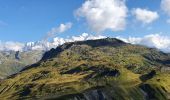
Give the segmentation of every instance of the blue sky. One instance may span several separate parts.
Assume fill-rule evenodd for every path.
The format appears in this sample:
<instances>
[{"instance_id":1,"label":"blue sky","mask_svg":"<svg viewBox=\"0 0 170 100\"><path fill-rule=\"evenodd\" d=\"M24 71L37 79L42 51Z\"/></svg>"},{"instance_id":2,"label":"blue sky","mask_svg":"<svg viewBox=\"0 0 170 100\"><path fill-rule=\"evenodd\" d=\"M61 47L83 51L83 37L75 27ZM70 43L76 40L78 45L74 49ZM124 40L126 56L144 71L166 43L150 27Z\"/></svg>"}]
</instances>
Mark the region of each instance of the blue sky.
<instances>
[{"instance_id":1,"label":"blue sky","mask_svg":"<svg viewBox=\"0 0 170 100\"><path fill-rule=\"evenodd\" d=\"M91 33L95 34L96 32L95 31L90 29L87 24L85 19L81 18L79 20L75 17L74 12L79 8L83 5L82 4L86 2L85 0L0 0L0 40L3 41L14 41L25 42L41 40L45 35L46 37L47 32L51 30L51 28L58 26L62 23L65 23L70 22L73 24L71 29L67 30L67 31L60 34L58 34L55 36L64 37L73 36L81 34L84 32ZM112 37L119 36L127 37L130 36L137 36L141 37L145 35L157 33L161 33L165 35L169 36L170 28L170 24L166 22L169 18L169 16L162 10L160 6L161 4L161 0L126 0L126 6L128 9L127 17L126 18L126 22L127 24L125 29L123 30L118 31L114 31L107 29L101 32L102 34L103 35ZM146 9L150 11L156 12L159 14L159 18L158 18L151 23L147 24L143 24L142 22L135 20L135 15L134 17L131 13L131 9L132 10L137 8Z\"/></svg>"}]
</instances>

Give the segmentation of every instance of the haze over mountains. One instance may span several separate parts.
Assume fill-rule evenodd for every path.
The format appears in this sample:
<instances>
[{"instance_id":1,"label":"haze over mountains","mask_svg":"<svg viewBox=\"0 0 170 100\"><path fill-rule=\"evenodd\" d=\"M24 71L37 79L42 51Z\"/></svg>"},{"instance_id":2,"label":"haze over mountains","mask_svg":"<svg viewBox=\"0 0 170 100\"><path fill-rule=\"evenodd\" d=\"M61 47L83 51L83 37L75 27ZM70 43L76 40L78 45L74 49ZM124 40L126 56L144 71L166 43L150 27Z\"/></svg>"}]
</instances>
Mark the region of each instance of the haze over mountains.
<instances>
[{"instance_id":1,"label":"haze over mountains","mask_svg":"<svg viewBox=\"0 0 170 100\"><path fill-rule=\"evenodd\" d=\"M43 55L45 51L37 50L33 50L31 51L24 52L16 51L0 51L0 79L3 79L9 76L10 75L14 74L18 72L27 66L31 64L35 63L39 61Z\"/></svg>"}]
</instances>

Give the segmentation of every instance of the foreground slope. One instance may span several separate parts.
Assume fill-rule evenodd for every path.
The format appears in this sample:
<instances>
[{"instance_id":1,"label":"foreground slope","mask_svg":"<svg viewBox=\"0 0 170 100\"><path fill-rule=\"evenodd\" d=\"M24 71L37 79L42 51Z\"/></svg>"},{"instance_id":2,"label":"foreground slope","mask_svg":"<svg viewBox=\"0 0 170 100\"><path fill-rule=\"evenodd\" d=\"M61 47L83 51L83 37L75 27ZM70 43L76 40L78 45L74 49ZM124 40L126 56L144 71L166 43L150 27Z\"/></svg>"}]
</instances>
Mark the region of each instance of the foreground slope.
<instances>
[{"instance_id":1,"label":"foreground slope","mask_svg":"<svg viewBox=\"0 0 170 100\"><path fill-rule=\"evenodd\" d=\"M159 51L155 49L146 48L146 47L127 44L117 39L108 38L104 39L83 41L77 42L67 43L49 51L45 53L41 61L28 67L24 69L19 73L10 77L6 80L2 80L0 84L0 98L5 99L43 99L74 100L127 100L142 100L146 99L163 100L169 99L170 93L170 75L169 71L170 63L170 55Z\"/></svg>"}]
</instances>

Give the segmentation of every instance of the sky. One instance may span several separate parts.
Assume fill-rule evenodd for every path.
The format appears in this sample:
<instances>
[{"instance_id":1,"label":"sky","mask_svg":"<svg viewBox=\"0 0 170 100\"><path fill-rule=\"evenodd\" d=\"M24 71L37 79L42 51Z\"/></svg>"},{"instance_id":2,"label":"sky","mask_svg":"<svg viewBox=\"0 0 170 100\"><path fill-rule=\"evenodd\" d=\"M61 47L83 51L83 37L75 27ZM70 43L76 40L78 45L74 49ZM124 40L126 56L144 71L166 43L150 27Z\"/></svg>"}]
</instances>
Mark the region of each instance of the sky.
<instances>
[{"instance_id":1,"label":"sky","mask_svg":"<svg viewBox=\"0 0 170 100\"><path fill-rule=\"evenodd\" d=\"M170 0L0 0L0 48L4 48L6 44L19 45L19 47L23 43L34 42L43 40L52 41L54 42L58 38L65 40L72 39L77 36L79 38L83 36L83 33L88 33L88 36L93 37L118 37L126 41L132 42L134 43L141 43L142 39L149 39L151 40L146 40L151 42L149 46L153 45L153 47L161 47L157 44L164 44L162 48L170 51L170 17ZM137 42L133 42L135 38ZM146 38L148 37L154 37L152 38ZM133 41L131 40L133 36Z\"/></svg>"},{"instance_id":2,"label":"sky","mask_svg":"<svg viewBox=\"0 0 170 100\"><path fill-rule=\"evenodd\" d=\"M74 10L80 6L83 1L79 0L0 0L0 40L3 41L17 41L24 42L35 41L39 40L44 37L47 32L53 27L60 25L62 23L68 22L70 21L75 23L74 28L71 29L73 30L67 31L67 34L63 34L66 36L72 35L72 33L77 33L75 34L81 33L80 29L76 28L79 27L79 26L76 21L73 14Z\"/></svg>"}]
</instances>

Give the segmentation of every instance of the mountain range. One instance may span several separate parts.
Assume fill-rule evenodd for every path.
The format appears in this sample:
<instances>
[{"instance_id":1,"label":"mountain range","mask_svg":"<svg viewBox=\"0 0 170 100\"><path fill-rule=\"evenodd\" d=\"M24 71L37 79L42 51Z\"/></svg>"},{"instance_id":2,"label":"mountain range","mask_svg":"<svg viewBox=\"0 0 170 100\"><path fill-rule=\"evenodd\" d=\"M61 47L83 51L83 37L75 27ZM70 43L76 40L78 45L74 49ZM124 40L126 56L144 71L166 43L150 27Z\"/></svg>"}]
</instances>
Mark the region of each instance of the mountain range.
<instances>
[{"instance_id":1,"label":"mountain range","mask_svg":"<svg viewBox=\"0 0 170 100\"><path fill-rule=\"evenodd\" d=\"M144 46L138 45L134 45L127 43L115 38L104 38L106 39L88 40L84 41L68 42L44 53L35 53L32 55L39 55L35 57L29 54L25 55L24 60L20 60L26 63L27 66L24 67L16 74L11 75L4 79L0 83L0 98L5 99L11 99L15 100L22 99L33 100L31 99L50 100L166 100L170 99L170 54L162 52L157 49L153 48L148 48ZM19 60L21 55L17 55L21 52L16 52L12 55L17 60ZM31 63L35 64L27 65L29 56L34 58ZM41 54L44 54L40 60L39 58Z\"/></svg>"},{"instance_id":2,"label":"mountain range","mask_svg":"<svg viewBox=\"0 0 170 100\"><path fill-rule=\"evenodd\" d=\"M44 52L45 51L39 50L34 50L30 51L23 52L17 51L0 51L0 79L6 78L8 76L14 74L18 72L23 68L28 65L38 62L41 58Z\"/></svg>"}]
</instances>

